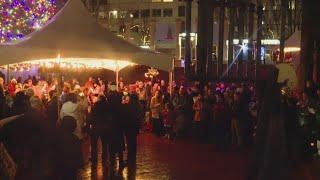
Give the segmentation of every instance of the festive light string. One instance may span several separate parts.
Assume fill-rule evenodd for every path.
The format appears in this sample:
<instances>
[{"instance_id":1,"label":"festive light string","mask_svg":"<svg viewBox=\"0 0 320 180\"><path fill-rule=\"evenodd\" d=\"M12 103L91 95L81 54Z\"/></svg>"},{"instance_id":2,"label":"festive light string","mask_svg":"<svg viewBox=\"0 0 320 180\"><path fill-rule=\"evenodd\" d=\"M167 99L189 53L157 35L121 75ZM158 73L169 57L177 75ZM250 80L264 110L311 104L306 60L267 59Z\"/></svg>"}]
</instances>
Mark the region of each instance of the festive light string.
<instances>
[{"instance_id":1,"label":"festive light string","mask_svg":"<svg viewBox=\"0 0 320 180\"><path fill-rule=\"evenodd\" d=\"M52 18L57 11L57 7L56 0L0 0L0 43L2 43L16 40L21 38L37 29L41 28L46 22Z\"/></svg>"},{"instance_id":2,"label":"festive light string","mask_svg":"<svg viewBox=\"0 0 320 180\"><path fill-rule=\"evenodd\" d=\"M78 58L55 58L51 59L44 59L29 61L22 62L17 64L10 64L10 70L15 71L28 71L30 70L32 66L37 66L47 68L49 69L60 68L64 70L74 70L95 69L108 69L114 71L118 71L128 66L133 66L134 64L129 61L125 60L122 61L109 59L98 59ZM0 66L0 70L4 70L8 67L6 66Z\"/></svg>"}]
</instances>

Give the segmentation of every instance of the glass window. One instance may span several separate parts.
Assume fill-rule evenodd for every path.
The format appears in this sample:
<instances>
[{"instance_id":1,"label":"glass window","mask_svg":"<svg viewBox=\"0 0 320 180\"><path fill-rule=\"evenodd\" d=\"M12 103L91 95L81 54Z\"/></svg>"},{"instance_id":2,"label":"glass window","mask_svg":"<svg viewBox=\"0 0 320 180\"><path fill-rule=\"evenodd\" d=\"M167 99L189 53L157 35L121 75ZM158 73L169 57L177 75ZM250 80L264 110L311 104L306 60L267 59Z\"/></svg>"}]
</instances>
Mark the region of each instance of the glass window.
<instances>
[{"instance_id":1,"label":"glass window","mask_svg":"<svg viewBox=\"0 0 320 180\"><path fill-rule=\"evenodd\" d=\"M173 14L173 10L171 9L163 9L163 17L172 17Z\"/></svg>"},{"instance_id":2,"label":"glass window","mask_svg":"<svg viewBox=\"0 0 320 180\"><path fill-rule=\"evenodd\" d=\"M181 17L185 16L185 6L179 6L178 9L178 16Z\"/></svg>"},{"instance_id":3,"label":"glass window","mask_svg":"<svg viewBox=\"0 0 320 180\"><path fill-rule=\"evenodd\" d=\"M141 18L146 18L150 17L150 10L148 9L144 9L146 10L141 10Z\"/></svg>"},{"instance_id":4,"label":"glass window","mask_svg":"<svg viewBox=\"0 0 320 180\"><path fill-rule=\"evenodd\" d=\"M173 2L173 0L163 0L163 2Z\"/></svg>"},{"instance_id":5,"label":"glass window","mask_svg":"<svg viewBox=\"0 0 320 180\"><path fill-rule=\"evenodd\" d=\"M152 17L161 17L161 9L152 9Z\"/></svg>"}]
</instances>

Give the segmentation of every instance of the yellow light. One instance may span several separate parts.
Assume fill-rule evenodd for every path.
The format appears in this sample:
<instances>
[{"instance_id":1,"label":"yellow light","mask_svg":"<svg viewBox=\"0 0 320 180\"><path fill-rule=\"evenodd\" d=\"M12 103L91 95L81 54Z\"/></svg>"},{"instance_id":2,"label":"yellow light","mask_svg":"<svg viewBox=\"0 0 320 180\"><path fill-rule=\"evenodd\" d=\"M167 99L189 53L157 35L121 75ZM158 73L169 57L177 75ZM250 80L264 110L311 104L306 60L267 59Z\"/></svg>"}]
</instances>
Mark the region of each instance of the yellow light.
<instances>
[{"instance_id":1,"label":"yellow light","mask_svg":"<svg viewBox=\"0 0 320 180\"><path fill-rule=\"evenodd\" d=\"M284 47L284 52L298 52L302 49L299 47L286 47L285 49Z\"/></svg>"},{"instance_id":2,"label":"yellow light","mask_svg":"<svg viewBox=\"0 0 320 180\"><path fill-rule=\"evenodd\" d=\"M61 58L44 59L28 61L23 62L20 64L31 64L43 66L47 68L53 68L55 63L56 65L57 61L59 61L60 67L63 68L69 68L78 69L82 67L86 68L97 69L108 69L114 71L120 70L128 66L132 66L135 64L131 62L126 60L122 60L102 59L80 58L63 58L59 57Z\"/></svg>"}]
</instances>

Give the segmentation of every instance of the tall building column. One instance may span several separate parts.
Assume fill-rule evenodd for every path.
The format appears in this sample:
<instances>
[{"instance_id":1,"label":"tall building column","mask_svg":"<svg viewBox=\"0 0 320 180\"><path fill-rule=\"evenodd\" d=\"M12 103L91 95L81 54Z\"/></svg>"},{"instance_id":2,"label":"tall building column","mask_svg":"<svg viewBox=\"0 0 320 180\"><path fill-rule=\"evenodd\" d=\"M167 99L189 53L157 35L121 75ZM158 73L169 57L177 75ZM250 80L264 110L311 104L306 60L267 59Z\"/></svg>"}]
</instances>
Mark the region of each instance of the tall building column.
<instances>
[{"instance_id":1,"label":"tall building column","mask_svg":"<svg viewBox=\"0 0 320 180\"><path fill-rule=\"evenodd\" d=\"M207 5L208 7L206 0L199 0L198 3L198 33L197 52L197 75L201 81L202 80L205 78L206 72L207 57L208 49L207 39L208 31L208 23Z\"/></svg>"},{"instance_id":2,"label":"tall building column","mask_svg":"<svg viewBox=\"0 0 320 180\"><path fill-rule=\"evenodd\" d=\"M244 22L246 15L246 10L245 5L241 3L240 7L238 8L239 18L238 32L239 40L239 44L241 48L239 52L239 54L237 62L237 74L240 79L244 78L245 73L244 72L244 50L246 50L242 47L244 43L243 43L245 32L245 27Z\"/></svg>"},{"instance_id":3,"label":"tall building column","mask_svg":"<svg viewBox=\"0 0 320 180\"><path fill-rule=\"evenodd\" d=\"M213 33L214 15L214 8L210 6L206 6L208 7L206 8L208 21L207 26L208 30L207 28L207 58L206 73L208 77L212 77L213 75L213 61L212 57L213 47Z\"/></svg>"},{"instance_id":4,"label":"tall building column","mask_svg":"<svg viewBox=\"0 0 320 180\"><path fill-rule=\"evenodd\" d=\"M234 37L235 21L235 9L232 7L230 7L229 10L229 26L228 43L228 60L227 73L228 77L230 77L232 72L232 67L234 59L234 46L233 41Z\"/></svg>"},{"instance_id":5,"label":"tall building column","mask_svg":"<svg viewBox=\"0 0 320 180\"><path fill-rule=\"evenodd\" d=\"M254 48L253 44L253 40L254 22L254 18L255 6L254 4L250 4L249 7L249 21L248 38L248 67L247 65L248 70L247 77L250 79L254 79L254 74L252 73L254 69L253 67L254 63L253 58L253 48Z\"/></svg>"},{"instance_id":6,"label":"tall building column","mask_svg":"<svg viewBox=\"0 0 320 180\"><path fill-rule=\"evenodd\" d=\"M262 44L261 46L262 34L263 30L262 29L262 23L263 9L263 5L261 4L259 4L257 8L257 35L256 52L256 58L255 56L256 62L256 75L258 74L260 63L261 65L261 50Z\"/></svg>"},{"instance_id":7,"label":"tall building column","mask_svg":"<svg viewBox=\"0 0 320 180\"><path fill-rule=\"evenodd\" d=\"M288 5L288 0L281 0L281 13L280 36L280 63L284 62L285 55L284 52L285 45L286 31L286 27L287 21L286 21Z\"/></svg>"},{"instance_id":8,"label":"tall building column","mask_svg":"<svg viewBox=\"0 0 320 180\"><path fill-rule=\"evenodd\" d=\"M127 22L125 22L124 25L125 25L125 29L124 38L128 40L130 39L130 31L131 23Z\"/></svg>"},{"instance_id":9,"label":"tall building column","mask_svg":"<svg viewBox=\"0 0 320 180\"><path fill-rule=\"evenodd\" d=\"M223 55L224 49L223 51L224 45L224 32L225 14L225 7L223 6L221 7L220 7L219 24L219 35L218 52L218 61L217 72L218 78L222 77L223 69Z\"/></svg>"},{"instance_id":10,"label":"tall building column","mask_svg":"<svg viewBox=\"0 0 320 180\"><path fill-rule=\"evenodd\" d=\"M182 23L181 20L177 20L176 23L176 41L175 54L176 60L181 60L179 59L180 57L180 52L181 54L180 50L179 39L179 34L182 33L182 29L181 27ZM183 55L182 56L183 58Z\"/></svg>"},{"instance_id":11,"label":"tall building column","mask_svg":"<svg viewBox=\"0 0 320 180\"><path fill-rule=\"evenodd\" d=\"M155 38L156 27L156 23L155 21L151 21L150 24L150 48L152 49L156 49Z\"/></svg>"},{"instance_id":12,"label":"tall building column","mask_svg":"<svg viewBox=\"0 0 320 180\"><path fill-rule=\"evenodd\" d=\"M191 74L191 39L190 35L191 31L191 22L192 4L192 0L185 0L186 5L185 14L185 31L186 35L185 40L185 53L184 57L185 63L185 74L188 78Z\"/></svg>"}]
</instances>

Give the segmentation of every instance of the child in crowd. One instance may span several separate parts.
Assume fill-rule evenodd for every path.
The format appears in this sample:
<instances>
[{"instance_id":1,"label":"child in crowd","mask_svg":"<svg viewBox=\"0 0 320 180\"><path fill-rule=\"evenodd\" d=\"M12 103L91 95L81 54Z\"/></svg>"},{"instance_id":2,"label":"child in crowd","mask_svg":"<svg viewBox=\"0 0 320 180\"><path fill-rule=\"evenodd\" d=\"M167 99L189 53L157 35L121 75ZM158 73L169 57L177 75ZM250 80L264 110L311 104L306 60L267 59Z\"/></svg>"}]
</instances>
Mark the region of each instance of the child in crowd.
<instances>
[{"instance_id":1,"label":"child in crowd","mask_svg":"<svg viewBox=\"0 0 320 180\"><path fill-rule=\"evenodd\" d=\"M171 138L173 125L174 119L175 119L174 114L174 110L173 106L169 103L167 103L166 102L165 107L162 113L164 126L165 130L165 137L169 139Z\"/></svg>"}]
</instances>

